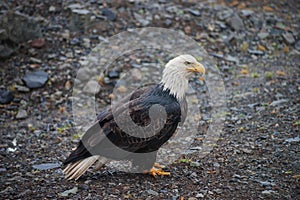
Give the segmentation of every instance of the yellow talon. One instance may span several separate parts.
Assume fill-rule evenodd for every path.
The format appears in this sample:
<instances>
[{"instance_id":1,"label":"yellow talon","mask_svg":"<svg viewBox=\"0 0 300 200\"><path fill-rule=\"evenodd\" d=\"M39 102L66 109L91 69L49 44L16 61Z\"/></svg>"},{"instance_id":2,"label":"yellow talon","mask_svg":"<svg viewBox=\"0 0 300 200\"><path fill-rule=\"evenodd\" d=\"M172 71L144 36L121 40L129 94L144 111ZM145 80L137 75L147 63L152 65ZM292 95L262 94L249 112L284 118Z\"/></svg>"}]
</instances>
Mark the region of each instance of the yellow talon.
<instances>
[{"instance_id":1,"label":"yellow talon","mask_svg":"<svg viewBox=\"0 0 300 200\"><path fill-rule=\"evenodd\" d=\"M157 163L155 163L153 167L148 171L145 172L145 174L149 174L155 177L160 176L166 176L170 175L170 172L166 172L161 169L165 168L166 167Z\"/></svg>"}]
</instances>

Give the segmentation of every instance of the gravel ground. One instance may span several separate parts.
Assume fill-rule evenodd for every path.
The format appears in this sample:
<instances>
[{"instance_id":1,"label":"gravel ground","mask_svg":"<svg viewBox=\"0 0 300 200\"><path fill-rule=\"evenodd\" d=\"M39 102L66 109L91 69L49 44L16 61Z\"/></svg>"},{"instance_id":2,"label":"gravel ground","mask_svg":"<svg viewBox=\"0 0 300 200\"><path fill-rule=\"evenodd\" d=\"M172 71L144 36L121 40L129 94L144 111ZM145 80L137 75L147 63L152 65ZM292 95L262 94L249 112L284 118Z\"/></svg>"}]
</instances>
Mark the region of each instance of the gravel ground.
<instances>
[{"instance_id":1,"label":"gravel ground","mask_svg":"<svg viewBox=\"0 0 300 200\"><path fill-rule=\"evenodd\" d=\"M175 1L134 1L126 2L115 0L100 3L94 0L40 1L36 0L28 1L9 0L5 1L8 7L35 18L41 24L42 39L25 42L19 42L17 51L8 58L1 60L0 78L1 100L10 96L2 90L10 91L14 99L0 105L1 140L0 145L0 193L1 199L182 199L186 200L203 199L300 199L300 117L300 66L300 4L298 0L264 1L195 1L191 0ZM72 114L72 89L78 69L83 66L88 55L97 44L118 33L140 27L163 27L183 32L201 45L215 61L225 85L226 93L226 110L223 114L224 126L211 151L205 156L200 156L200 150L208 128L212 123L209 90L201 81L191 83L197 90L201 114L198 131L190 153L181 156L166 168L171 172L171 176L155 178L147 175L126 173L107 167L100 171L87 173L77 181L68 181L64 179L60 165L77 143L79 139ZM112 92L114 81L129 69L151 66L159 66L171 57L167 52L159 52L159 58L150 51L143 51L119 58L117 67L109 70L105 74L103 90L96 94L99 110L111 102L109 96ZM47 74L40 76L40 86L34 88L23 79L32 76L29 72L38 70L43 71Z\"/></svg>"}]
</instances>

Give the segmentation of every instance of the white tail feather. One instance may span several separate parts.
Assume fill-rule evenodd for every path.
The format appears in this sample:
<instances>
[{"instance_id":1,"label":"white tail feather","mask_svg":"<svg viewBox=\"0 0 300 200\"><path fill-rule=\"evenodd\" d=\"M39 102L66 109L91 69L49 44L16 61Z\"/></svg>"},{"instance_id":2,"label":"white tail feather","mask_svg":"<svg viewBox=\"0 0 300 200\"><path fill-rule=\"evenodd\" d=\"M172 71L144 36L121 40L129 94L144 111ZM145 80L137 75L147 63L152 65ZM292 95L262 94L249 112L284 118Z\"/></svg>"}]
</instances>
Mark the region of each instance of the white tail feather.
<instances>
[{"instance_id":1,"label":"white tail feather","mask_svg":"<svg viewBox=\"0 0 300 200\"><path fill-rule=\"evenodd\" d=\"M76 180L80 178L89 168L91 166L97 161L102 161L101 157L99 156L92 156L87 158L86 158L82 160L76 161L78 162L68 164L66 168L63 171L64 175L65 173L65 178L69 180L74 179ZM104 162L102 162L102 165L106 163ZM105 160L106 162L106 159Z\"/></svg>"}]
</instances>

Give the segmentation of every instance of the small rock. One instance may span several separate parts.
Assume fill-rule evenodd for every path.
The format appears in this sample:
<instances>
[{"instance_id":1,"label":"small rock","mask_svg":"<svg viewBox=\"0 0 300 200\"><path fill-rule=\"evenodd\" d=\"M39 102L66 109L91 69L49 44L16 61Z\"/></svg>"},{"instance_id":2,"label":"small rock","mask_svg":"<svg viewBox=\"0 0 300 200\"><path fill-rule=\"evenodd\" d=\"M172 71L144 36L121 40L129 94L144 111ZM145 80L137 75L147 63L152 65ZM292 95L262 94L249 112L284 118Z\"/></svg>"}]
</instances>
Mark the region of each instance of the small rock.
<instances>
[{"instance_id":1,"label":"small rock","mask_svg":"<svg viewBox=\"0 0 300 200\"><path fill-rule=\"evenodd\" d=\"M243 9L245 10L241 10L240 12L243 17L247 17L251 16L254 12L255 11L249 10Z\"/></svg>"},{"instance_id":2,"label":"small rock","mask_svg":"<svg viewBox=\"0 0 300 200\"><path fill-rule=\"evenodd\" d=\"M264 52L259 50L254 50L248 49L248 51L247 49L248 53L256 55L264 55Z\"/></svg>"},{"instance_id":3,"label":"small rock","mask_svg":"<svg viewBox=\"0 0 300 200\"><path fill-rule=\"evenodd\" d=\"M16 50L18 48L16 44L0 44L0 58L7 58L13 54Z\"/></svg>"},{"instance_id":4,"label":"small rock","mask_svg":"<svg viewBox=\"0 0 300 200\"><path fill-rule=\"evenodd\" d=\"M30 72L25 75L22 79L28 87L32 89L33 88L39 88L43 86L48 80L48 74L46 72L42 71L33 71L35 72Z\"/></svg>"},{"instance_id":5,"label":"small rock","mask_svg":"<svg viewBox=\"0 0 300 200\"><path fill-rule=\"evenodd\" d=\"M271 182L267 181L260 181L258 182L262 185L261 186L265 187L270 186L275 186L275 184Z\"/></svg>"},{"instance_id":6,"label":"small rock","mask_svg":"<svg viewBox=\"0 0 300 200\"><path fill-rule=\"evenodd\" d=\"M85 9L73 9L72 12L80 15L86 15L90 14L90 11Z\"/></svg>"},{"instance_id":7,"label":"small rock","mask_svg":"<svg viewBox=\"0 0 300 200\"><path fill-rule=\"evenodd\" d=\"M226 61L238 63L239 61L239 59L230 55L229 55L224 58Z\"/></svg>"},{"instance_id":8,"label":"small rock","mask_svg":"<svg viewBox=\"0 0 300 200\"><path fill-rule=\"evenodd\" d=\"M16 119L23 119L27 118L28 115L26 110L22 109L19 109L19 110L16 116Z\"/></svg>"},{"instance_id":9,"label":"small rock","mask_svg":"<svg viewBox=\"0 0 300 200\"><path fill-rule=\"evenodd\" d=\"M87 67L83 67L79 69L77 75L77 77L76 78L81 81L86 81L90 79L90 75L92 74L91 70Z\"/></svg>"},{"instance_id":10,"label":"small rock","mask_svg":"<svg viewBox=\"0 0 300 200\"><path fill-rule=\"evenodd\" d=\"M42 36L41 29L39 23L33 18L29 16L16 11L16 12L11 11L7 11L6 13L1 16L0 22L1 28L6 30L7 31L9 40L15 43L18 43L27 41L32 39L39 38Z\"/></svg>"},{"instance_id":11,"label":"small rock","mask_svg":"<svg viewBox=\"0 0 300 200\"><path fill-rule=\"evenodd\" d=\"M70 194L76 194L78 191L78 187L75 187L69 190L63 191L65 192L60 193L60 196L66 197Z\"/></svg>"},{"instance_id":12,"label":"small rock","mask_svg":"<svg viewBox=\"0 0 300 200\"><path fill-rule=\"evenodd\" d=\"M204 195L202 193L198 193L196 196L196 198L204 198Z\"/></svg>"},{"instance_id":13,"label":"small rock","mask_svg":"<svg viewBox=\"0 0 300 200\"><path fill-rule=\"evenodd\" d=\"M139 69L135 68L131 70L131 75L132 79L136 81L140 81L142 78L142 74Z\"/></svg>"},{"instance_id":14,"label":"small rock","mask_svg":"<svg viewBox=\"0 0 300 200\"><path fill-rule=\"evenodd\" d=\"M30 58L30 62L35 63L41 64L42 62L42 60L32 57Z\"/></svg>"},{"instance_id":15,"label":"small rock","mask_svg":"<svg viewBox=\"0 0 300 200\"><path fill-rule=\"evenodd\" d=\"M0 29L0 42L2 40L6 40L8 37L7 31L4 29Z\"/></svg>"},{"instance_id":16,"label":"small rock","mask_svg":"<svg viewBox=\"0 0 300 200\"><path fill-rule=\"evenodd\" d=\"M109 20L111 21L115 21L116 19L116 14L110 9L106 7L107 8L105 8L102 10L102 14Z\"/></svg>"},{"instance_id":17,"label":"small rock","mask_svg":"<svg viewBox=\"0 0 300 200\"><path fill-rule=\"evenodd\" d=\"M91 94L95 94L99 92L100 91L100 87L97 81L93 80L89 80L85 86L83 90L85 90L83 91Z\"/></svg>"},{"instance_id":18,"label":"small rock","mask_svg":"<svg viewBox=\"0 0 300 200\"><path fill-rule=\"evenodd\" d=\"M59 163L45 163L43 164L35 165L31 166L35 169L41 170L45 170L57 168L61 166Z\"/></svg>"},{"instance_id":19,"label":"small rock","mask_svg":"<svg viewBox=\"0 0 300 200\"><path fill-rule=\"evenodd\" d=\"M261 194L271 196L275 194L276 194L276 192L272 190L265 190L261 192L263 193Z\"/></svg>"},{"instance_id":20,"label":"small rock","mask_svg":"<svg viewBox=\"0 0 300 200\"><path fill-rule=\"evenodd\" d=\"M258 45L257 48L257 50L262 51L266 51L266 47L262 45Z\"/></svg>"},{"instance_id":21,"label":"small rock","mask_svg":"<svg viewBox=\"0 0 300 200\"><path fill-rule=\"evenodd\" d=\"M49 8L49 12L55 12L56 11L56 7L54 6L50 6Z\"/></svg>"},{"instance_id":22,"label":"small rock","mask_svg":"<svg viewBox=\"0 0 300 200\"><path fill-rule=\"evenodd\" d=\"M200 16L201 14L199 10L189 9L188 8L189 13L190 13L195 16Z\"/></svg>"},{"instance_id":23,"label":"small rock","mask_svg":"<svg viewBox=\"0 0 300 200\"><path fill-rule=\"evenodd\" d=\"M108 73L108 77L111 79L119 78L120 74L118 71L114 70L113 70Z\"/></svg>"},{"instance_id":24,"label":"small rock","mask_svg":"<svg viewBox=\"0 0 300 200\"><path fill-rule=\"evenodd\" d=\"M41 48L45 46L45 39L43 38L40 38L32 40L31 45L32 47L37 48Z\"/></svg>"},{"instance_id":25,"label":"small rock","mask_svg":"<svg viewBox=\"0 0 300 200\"><path fill-rule=\"evenodd\" d=\"M300 40L298 40L295 44L295 48L298 50L300 50Z\"/></svg>"},{"instance_id":26,"label":"small rock","mask_svg":"<svg viewBox=\"0 0 300 200\"><path fill-rule=\"evenodd\" d=\"M30 90L30 89L24 86L19 85L15 85L15 89L20 92L29 92Z\"/></svg>"},{"instance_id":27,"label":"small rock","mask_svg":"<svg viewBox=\"0 0 300 200\"><path fill-rule=\"evenodd\" d=\"M244 25L242 19L236 14L235 14L227 20L228 25L233 29L236 31L240 31L240 30L244 29Z\"/></svg>"},{"instance_id":28,"label":"small rock","mask_svg":"<svg viewBox=\"0 0 300 200\"><path fill-rule=\"evenodd\" d=\"M0 103L2 104L6 104L10 102L14 99L14 96L10 91L6 90L0 90Z\"/></svg>"},{"instance_id":29,"label":"small rock","mask_svg":"<svg viewBox=\"0 0 300 200\"><path fill-rule=\"evenodd\" d=\"M257 36L261 39L263 40L264 39L268 37L269 35L269 33L265 31L262 31L258 33Z\"/></svg>"},{"instance_id":30,"label":"small rock","mask_svg":"<svg viewBox=\"0 0 300 200\"><path fill-rule=\"evenodd\" d=\"M170 26L172 24L172 20L168 19L167 18L164 22L164 23L166 26Z\"/></svg>"},{"instance_id":31,"label":"small rock","mask_svg":"<svg viewBox=\"0 0 300 200\"><path fill-rule=\"evenodd\" d=\"M295 43L295 40L292 34L288 32L287 32L282 35L284 39L287 44L291 44Z\"/></svg>"},{"instance_id":32,"label":"small rock","mask_svg":"<svg viewBox=\"0 0 300 200\"><path fill-rule=\"evenodd\" d=\"M202 164L198 163L200 162L194 161L190 163L190 166L194 167L198 167Z\"/></svg>"},{"instance_id":33,"label":"small rock","mask_svg":"<svg viewBox=\"0 0 300 200\"><path fill-rule=\"evenodd\" d=\"M150 189L146 191L148 192L148 194L152 195L157 196L159 193L151 189Z\"/></svg>"},{"instance_id":34,"label":"small rock","mask_svg":"<svg viewBox=\"0 0 300 200\"><path fill-rule=\"evenodd\" d=\"M291 143L295 143L300 142L300 137L296 136L298 137L290 138L286 139L285 142Z\"/></svg>"},{"instance_id":35,"label":"small rock","mask_svg":"<svg viewBox=\"0 0 300 200\"><path fill-rule=\"evenodd\" d=\"M218 19L223 21L224 20L228 19L232 14L234 12L231 10L223 10L217 13L217 15Z\"/></svg>"},{"instance_id":36,"label":"small rock","mask_svg":"<svg viewBox=\"0 0 300 200\"><path fill-rule=\"evenodd\" d=\"M135 18L141 25L141 26L145 26L149 25L150 21L146 19L143 18L142 15L141 15L137 13L133 13L133 14Z\"/></svg>"},{"instance_id":37,"label":"small rock","mask_svg":"<svg viewBox=\"0 0 300 200\"><path fill-rule=\"evenodd\" d=\"M289 101L289 99L281 99L279 100L274 101L269 105L272 106L277 106L281 104L283 104Z\"/></svg>"}]
</instances>

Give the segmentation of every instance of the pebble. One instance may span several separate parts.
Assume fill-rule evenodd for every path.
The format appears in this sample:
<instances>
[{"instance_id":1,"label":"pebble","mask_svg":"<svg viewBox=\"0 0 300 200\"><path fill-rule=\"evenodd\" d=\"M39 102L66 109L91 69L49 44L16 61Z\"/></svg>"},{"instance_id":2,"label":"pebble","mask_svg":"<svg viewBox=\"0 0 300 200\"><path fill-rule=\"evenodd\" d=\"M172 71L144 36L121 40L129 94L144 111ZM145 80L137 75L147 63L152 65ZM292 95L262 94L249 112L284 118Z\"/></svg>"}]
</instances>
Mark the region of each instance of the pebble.
<instances>
[{"instance_id":1,"label":"pebble","mask_svg":"<svg viewBox=\"0 0 300 200\"><path fill-rule=\"evenodd\" d=\"M189 9L188 8L189 13L190 13L194 16L200 16L201 14L199 10Z\"/></svg>"},{"instance_id":2,"label":"pebble","mask_svg":"<svg viewBox=\"0 0 300 200\"><path fill-rule=\"evenodd\" d=\"M243 9L245 10L241 10L240 12L243 17L247 17L251 16L254 12L255 11L249 10Z\"/></svg>"},{"instance_id":3,"label":"pebble","mask_svg":"<svg viewBox=\"0 0 300 200\"><path fill-rule=\"evenodd\" d=\"M262 40L268 37L269 35L269 33L265 31L262 31L258 33L257 36Z\"/></svg>"},{"instance_id":4,"label":"pebble","mask_svg":"<svg viewBox=\"0 0 300 200\"><path fill-rule=\"evenodd\" d=\"M264 55L265 53L263 51L259 50L254 50L248 49L248 51L247 49L248 53L256 55Z\"/></svg>"},{"instance_id":5,"label":"pebble","mask_svg":"<svg viewBox=\"0 0 300 200\"><path fill-rule=\"evenodd\" d=\"M14 99L14 96L10 91L6 90L0 90L0 103L2 104L6 104L10 102Z\"/></svg>"},{"instance_id":6,"label":"pebble","mask_svg":"<svg viewBox=\"0 0 300 200\"><path fill-rule=\"evenodd\" d=\"M19 85L16 85L14 86L17 91L22 92L28 92L31 90L27 87Z\"/></svg>"},{"instance_id":7,"label":"pebble","mask_svg":"<svg viewBox=\"0 0 300 200\"><path fill-rule=\"evenodd\" d=\"M49 8L49 12L55 12L56 11L56 7L54 6L50 6Z\"/></svg>"},{"instance_id":8,"label":"pebble","mask_svg":"<svg viewBox=\"0 0 300 200\"><path fill-rule=\"evenodd\" d=\"M296 136L298 137L290 138L286 139L285 142L291 143L295 143L300 142L300 137Z\"/></svg>"},{"instance_id":9,"label":"pebble","mask_svg":"<svg viewBox=\"0 0 300 200\"><path fill-rule=\"evenodd\" d=\"M271 195L276 194L276 192L272 190L266 190L262 191L262 194L265 195Z\"/></svg>"},{"instance_id":10,"label":"pebble","mask_svg":"<svg viewBox=\"0 0 300 200\"><path fill-rule=\"evenodd\" d=\"M136 81L140 81L142 78L142 74L139 69L135 68L131 70L131 75L132 79Z\"/></svg>"},{"instance_id":11,"label":"pebble","mask_svg":"<svg viewBox=\"0 0 300 200\"><path fill-rule=\"evenodd\" d=\"M152 195L157 196L159 193L151 189L150 189L146 191L148 192L148 194Z\"/></svg>"},{"instance_id":12,"label":"pebble","mask_svg":"<svg viewBox=\"0 0 300 200\"><path fill-rule=\"evenodd\" d=\"M198 167L202 164L198 163L200 162L194 161L190 163L190 166L194 167Z\"/></svg>"},{"instance_id":13,"label":"pebble","mask_svg":"<svg viewBox=\"0 0 300 200\"><path fill-rule=\"evenodd\" d=\"M33 71L35 72L30 72L25 75L22 79L25 83L27 87L32 89L35 88L39 88L43 86L48 80L48 73L47 73L43 71Z\"/></svg>"},{"instance_id":14,"label":"pebble","mask_svg":"<svg viewBox=\"0 0 300 200\"><path fill-rule=\"evenodd\" d=\"M298 50L300 50L300 40L298 40L295 44L295 48Z\"/></svg>"},{"instance_id":15,"label":"pebble","mask_svg":"<svg viewBox=\"0 0 300 200\"><path fill-rule=\"evenodd\" d=\"M95 94L99 92L100 91L100 87L97 81L93 80L89 80L85 86L83 90L85 90L83 91L91 94Z\"/></svg>"},{"instance_id":16,"label":"pebble","mask_svg":"<svg viewBox=\"0 0 300 200\"><path fill-rule=\"evenodd\" d=\"M242 19L236 14L235 14L227 20L228 25L233 29L236 31L240 31L240 30L244 29L244 24Z\"/></svg>"},{"instance_id":17,"label":"pebble","mask_svg":"<svg viewBox=\"0 0 300 200\"><path fill-rule=\"evenodd\" d=\"M146 26L150 24L150 21L146 19L144 19L141 15L137 13L133 13L133 14L135 18L141 25L142 26Z\"/></svg>"},{"instance_id":18,"label":"pebble","mask_svg":"<svg viewBox=\"0 0 300 200\"><path fill-rule=\"evenodd\" d=\"M112 79L119 78L120 74L118 71L114 70L113 70L108 73L108 77Z\"/></svg>"},{"instance_id":19,"label":"pebble","mask_svg":"<svg viewBox=\"0 0 300 200\"><path fill-rule=\"evenodd\" d=\"M291 44L295 43L295 40L292 34L288 32L287 32L282 35L284 39L287 44Z\"/></svg>"},{"instance_id":20,"label":"pebble","mask_svg":"<svg viewBox=\"0 0 300 200\"><path fill-rule=\"evenodd\" d=\"M23 119L27 118L28 115L26 110L22 109L19 109L19 110L16 116L16 119Z\"/></svg>"},{"instance_id":21,"label":"pebble","mask_svg":"<svg viewBox=\"0 0 300 200\"><path fill-rule=\"evenodd\" d=\"M46 43L44 38L37 38L39 39L35 39L31 41L31 46L35 48L41 48L45 46L45 42Z\"/></svg>"},{"instance_id":22,"label":"pebble","mask_svg":"<svg viewBox=\"0 0 300 200\"><path fill-rule=\"evenodd\" d=\"M81 68L78 70L77 77L76 77L78 80L85 81L90 79L91 70L87 67L83 67L85 68Z\"/></svg>"},{"instance_id":23,"label":"pebble","mask_svg":"<svg viewBox=\"0 0 300 200\"><path fill-rule=\"evenodd\" d=\"M106 9L105 7L102 11L102 13L107 19L107 20L111 21L115 21L116 19L116 14L110 9L106 7Z\"/></svg>"},{"instance_id":24,"label":"pebble","mask_svg":"<svg viewBox=\"0 0 300 200\"><path fill-rule=\"evenodd\" d=\"M272 106L277 106L285 103L289 101L289 99L282 99L274 101L269 105Z\"/></svg>"},{"instance_id":25,"label":"pebble","mask_svg":"<svg viewBox=\"0 0 300 200\"><path fill-rule=\"evenodd\" d=\"M61 166L59 163L44 163L42 164L35 165L31 166L35 169L42 170L47 170L57 168Z\"/></svg>"},{"instance_id":26,"label":"pebble","mask_svg":"<svg viewBox=\"0 0 300 200\"><path fill-rule=\"evenodd\" d=\"M196 196L196 198L204 198L204 195L202 193L198 193Z\"/></svg>"}]
</instances>

